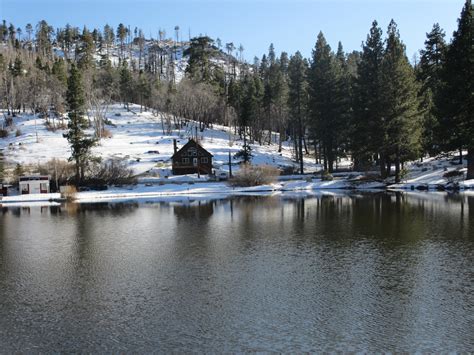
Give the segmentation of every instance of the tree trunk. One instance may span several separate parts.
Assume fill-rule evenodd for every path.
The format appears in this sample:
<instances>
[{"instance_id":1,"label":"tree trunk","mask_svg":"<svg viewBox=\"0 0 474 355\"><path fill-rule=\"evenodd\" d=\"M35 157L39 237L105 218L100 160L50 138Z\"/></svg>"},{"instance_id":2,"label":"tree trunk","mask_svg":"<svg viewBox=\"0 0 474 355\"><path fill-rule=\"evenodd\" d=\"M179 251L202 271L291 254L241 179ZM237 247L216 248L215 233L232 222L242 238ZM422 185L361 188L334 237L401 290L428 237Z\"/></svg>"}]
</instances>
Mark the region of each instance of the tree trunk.
<instances>
[{"instance_id":1,"label":"tree trunk","mask_svg":"<svg viewBox=\"0 0 474 355\"><path fill-rule=\"evenodd\" d=\"M282 150L282 146L283 136L284 132L283 134L283 128L280 128L279 135L278 149L278 153L280 153Z\"/></svg>"},{"instance_id":2,"label":"tree trunk","mask_svg":"<svg viewBox=\"0 0 474 355\"><path fill-rule=\"evenodd\" d=\"M80 180L80 166L79 161L77 158L76 161L75 167L76 173L76 184L79 184Z\"/></svg>"},{"instance_id":3,"label":"tree trunk","mask_svg":"<svg viewBox=\"0 0 474 355\"><path fill-rule=\"evenodd\" d=\"M398 183L399 183L401 179L400 178L400 158L398 153L398 151L396 155L395 166L395 182Z\"/></svg>"},{"instance_id":4,"label":"tree trunk","mask_svg":"<svg viewBox=\"0 0 474 355\"><path fill-rule=\"evenodd\" d=\"M467 168L468 166L467 175L467 179L474 179L474 148L470 148L468 149L467 160Z\"/></svg>"},{"instance_id":5,"label":"tree trunk","mask_svg":"<svg viewBox=\"0 0 474 355\"><path fill-rule=\"evenodd\" d=\"M459 148L459 152L460 156L459 157L459 164L462 165L463 163L463 155L462 148L463 147Z\"/></svg>"},{"instance_id":6,"label":"tree trunk","mask_svg":"<svg viewBox=\"0 0 474 355\"><path fill-rule=\"evenodd\" d=\"M379 160L380 172L381 178L384 179L387 177L386 172L386 167L385 156L382 154L380 154Z\"/></svg>"}]
</instances>

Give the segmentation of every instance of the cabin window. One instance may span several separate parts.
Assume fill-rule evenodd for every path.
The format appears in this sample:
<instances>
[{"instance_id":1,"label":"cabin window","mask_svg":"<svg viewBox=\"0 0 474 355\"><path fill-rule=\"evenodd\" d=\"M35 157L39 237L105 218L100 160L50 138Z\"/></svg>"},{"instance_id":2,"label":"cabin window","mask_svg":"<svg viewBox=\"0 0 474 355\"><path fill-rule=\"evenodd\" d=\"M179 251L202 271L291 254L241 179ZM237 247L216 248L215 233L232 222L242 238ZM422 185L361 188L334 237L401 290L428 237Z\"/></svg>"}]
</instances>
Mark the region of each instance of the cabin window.
<instances>
[{"instance_id":1,"label":"cabin window","mask_svg":"<svg viewBox=\"0 0 474 355\"><path fill-rule=\"evenodd\" d=\"M182 158L182 163L184 164L188 164L189 162L189 158Z\"/></svg>"},{"instance_id":2,"label":"cabin window","mask_svg":"<svg viewBox=\"0 0 474 355\"><path fill-rule=\"evenodd\" d=\"M197 156L197 153L196 148L189 148L188 151L188 155L191 156Z\"/></svg>"},{"instance_id":3,"label":"cabin window","mask_svg":"<svg viewBox=\"0 0 474 355\"><path fill-rule=\"evenodd\" d=\"M46 183L41 183L40 185L40 189L41 193L47 193L48 191L48 184Z\"/></svg>"},{"instance_id":4,"label":"cabin window","mask_svg":"<svg viewBox=\"0 0 474 355\"><path fill-rule=\"evenodd\" d=\"M206 157L201 157L201 163L208 163L208 158Z\"/></svg>"}]
</instances>

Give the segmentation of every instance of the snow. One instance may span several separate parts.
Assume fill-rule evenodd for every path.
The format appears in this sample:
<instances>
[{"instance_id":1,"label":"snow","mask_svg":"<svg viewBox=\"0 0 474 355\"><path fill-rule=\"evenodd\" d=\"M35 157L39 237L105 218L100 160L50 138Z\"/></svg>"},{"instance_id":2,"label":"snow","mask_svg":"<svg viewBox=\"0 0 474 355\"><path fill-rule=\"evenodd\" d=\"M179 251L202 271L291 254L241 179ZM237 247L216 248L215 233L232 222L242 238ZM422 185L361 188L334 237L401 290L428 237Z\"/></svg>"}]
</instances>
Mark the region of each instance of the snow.
<instances>
[{"instance_id":1,"label":"snow","mask_svg":"<svg viewBox=\"0 0 474 355\"><path fill-rule=\"evenodd\" d=\"M467 170L465 167L467 163L464 159L463 165L459 165L459 156L439 156L426 159L422 162L412 162L406 165L409 171L408 175L401 183L389 185L389 189L417 189L421 188L429 190L434 190L440 188L446 188L453 187L456 182L458 184L460 189L469 189L474 187L474 180L463 180ZM446 178L444 174L456 171L463 174L456 178Z\"/></svg>"},{"instance_id":2,"label":"snow","mask_svg":"<svg viewBox=\"0 0 474 355\"><path fill-rule=\"evenodd\" d=\"M5 196L1 198L0 199L0 203L22 202L26 202L47 201L58 200L62 197L60 193L49 193L47 194L30 194L11 196Z\"/></svg>"},{"instance_id":3,"label":"snow","mask_svg":"<svg viewBox=\"0 0 474 355\"><path fill-rule=\"evenodd\" d=\"M107 159L120 159L126 162L136 175L147 173L163 173L171 168L171 157L173 153L173 139L178 139L178 148L182 147L195 130L195 122L190 122L186 128L179 130L175 129L168 133L164 133L160 118L147 111L140 113L139 105L130 105L131 113L118 104L109 106L107 117L113 125L108 125L107 129L112 133L112 137L102 139L99 146L93 148L94 155ZM44 163L54 158L65 160L71 155L67 140L62 136L67 130L47 131L44 120L28 114L24 114L14 119L15 124L8 138L0 139L0 149L4 149L4 158L7 163L35 166L39 163ZM198 134L202 146L214 155L213 162L217 169L228 171L228 152L233 156L242 148L243 143L238 137L231 133L227 127L214 125L213 129L206 129ZM274 166L297 166L292 160L292 145L286 141L281 153L277 152L278 148L277 144L265 145L251 144L254 164L266 164ZM305 161L305 171L312 172L319 170L322 166L315 164L314 159L308 158ZM238 170L238 160L233 159L232 171ZM18 129L22 132L17 138L14 132Z\"/></svg>"}]
</instances>

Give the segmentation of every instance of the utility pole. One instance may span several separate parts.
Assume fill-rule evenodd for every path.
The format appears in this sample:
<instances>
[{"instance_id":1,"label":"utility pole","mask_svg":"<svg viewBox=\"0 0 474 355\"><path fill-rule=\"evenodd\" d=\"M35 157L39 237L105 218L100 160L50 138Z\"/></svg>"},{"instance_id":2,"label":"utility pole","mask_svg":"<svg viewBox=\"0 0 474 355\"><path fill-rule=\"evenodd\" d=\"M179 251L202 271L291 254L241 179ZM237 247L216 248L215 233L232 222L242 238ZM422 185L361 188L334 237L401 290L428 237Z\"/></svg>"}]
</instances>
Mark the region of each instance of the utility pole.
<instances>
[{"instance_id":1,"label":"utility pole","mask_svg":"<svg viewBox=\"0 0 474 355\"><path fill-rule=\"evenodd\" d=\"M229 178L232 178L232 164L231 153L230 148L228 153L229 169Z\"/></svg>"}]
</instances>

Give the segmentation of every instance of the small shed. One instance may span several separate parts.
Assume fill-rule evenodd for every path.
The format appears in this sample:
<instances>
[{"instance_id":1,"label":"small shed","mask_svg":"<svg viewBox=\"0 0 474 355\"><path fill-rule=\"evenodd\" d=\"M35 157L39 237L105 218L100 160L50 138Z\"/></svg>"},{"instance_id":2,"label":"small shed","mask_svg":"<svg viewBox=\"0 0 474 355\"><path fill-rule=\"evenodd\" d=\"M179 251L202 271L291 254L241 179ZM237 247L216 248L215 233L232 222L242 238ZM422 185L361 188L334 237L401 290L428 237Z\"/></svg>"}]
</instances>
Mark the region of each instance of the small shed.
<instances>
[{"instance_id":1,"label":"small shed","mask_svg":"<svg viewBox=\"0 0 474 355\"><path fill-rule=\"evenodd\" d=\"M171 157L172 161L172 171L174 175L181 175L198 173L199 174L212 174L212 161L213 155L210 153L194 140L190 139L181 149L177 150L176 141L174 141L174 155Z\"/></svg>"},{"instance_id":2,"label":"small shed","mask_svg":"<svg viewBox=\"0 0 474 355\"><path fill-rule=\"evenodd\" d=\"M23 176L19 178L19 189L21 194L39 194L50 193L50 177L46 175L32 175L30 176Z\"/></svg>"}]
</instances>

